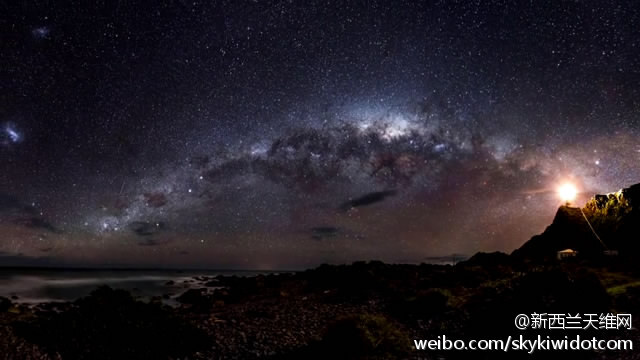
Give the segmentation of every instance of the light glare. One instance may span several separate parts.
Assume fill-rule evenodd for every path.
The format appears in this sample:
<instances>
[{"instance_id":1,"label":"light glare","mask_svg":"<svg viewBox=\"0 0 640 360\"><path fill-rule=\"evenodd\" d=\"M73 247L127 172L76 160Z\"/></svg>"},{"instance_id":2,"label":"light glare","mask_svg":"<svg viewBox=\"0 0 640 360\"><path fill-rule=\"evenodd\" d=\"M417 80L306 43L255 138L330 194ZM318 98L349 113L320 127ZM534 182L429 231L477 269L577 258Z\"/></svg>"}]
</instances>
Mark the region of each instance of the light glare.
<instances>
[{"instance_id":1,"label":"light glare","mask_svg":"<svg viewBox=\"0 0 640 360\"><path fill-rule=\"evenodd\" d=\"M558 195L563 201L568 202L575 200L576 197L578 193L578 190L575 185L569 183L565 183L558 188Z\"/></svg>"}]
</instances>

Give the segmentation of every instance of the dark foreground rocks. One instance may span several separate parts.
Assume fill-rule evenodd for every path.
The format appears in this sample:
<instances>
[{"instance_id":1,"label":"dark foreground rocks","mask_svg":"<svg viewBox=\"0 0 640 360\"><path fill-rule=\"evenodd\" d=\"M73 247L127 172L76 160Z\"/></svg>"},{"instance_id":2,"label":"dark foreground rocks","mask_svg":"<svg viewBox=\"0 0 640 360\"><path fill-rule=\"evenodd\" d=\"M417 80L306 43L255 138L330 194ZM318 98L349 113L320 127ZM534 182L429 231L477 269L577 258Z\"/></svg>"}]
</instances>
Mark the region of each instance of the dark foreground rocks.
<instances>
[{"instance_id":1,"label":"dark foreground rocks","mask_svg":"<svg viewBox=\"0 0 640 360\"><path fill-rule=\"evenodd\" d=\"M123 359L127 358L144 359L175 358L182 357L200 350L206 350L210 344L210 339L206 333L168 309L155 304L147 304L133 299L129 293L123 290L116 290L106 287L100 287L89 295L71 304L64 311L42 312L36 317L19 321L13 324L15 334L38 346L50 354L60 356L64 359Z\"/></svg>"},{"instance_id":2,"label":"dark foreground rocks","mask_svg":"<svg viewBox=\"0 0 640 360\"><path fill-rule=\"evenodd\" d=\"M252 277L220 276L215 279L216 286L189 290L177 298L182 304L176 307L163 306L160 301L144 302L136 300L127 292L104 287L72 303L48 304L32 307L12 303L10 299L0 299L0 359L354 359L506 359L531 358L530 354L514 352L488 352L418 351L413 348L413 339L433 339L443 335L457 339L499 339L522 334L513 326L515 315L521 313L596 313L619 312L640 316L640 269L631 265L551 262L544 264L521 263L500 254L485 254L454 266L416 265L390 265L379 262L361 262L346 266L324 266L295 274L263 275ZM547 352L535 353L532 358L639 359L638 352ZM580 335L616 339L631 339L640 344L636 319L634 330L581 332ZM572 334L555 331L540 334L561 337ZM537 332L524 332L533 337Z\"/></svg>"}]
</instances>

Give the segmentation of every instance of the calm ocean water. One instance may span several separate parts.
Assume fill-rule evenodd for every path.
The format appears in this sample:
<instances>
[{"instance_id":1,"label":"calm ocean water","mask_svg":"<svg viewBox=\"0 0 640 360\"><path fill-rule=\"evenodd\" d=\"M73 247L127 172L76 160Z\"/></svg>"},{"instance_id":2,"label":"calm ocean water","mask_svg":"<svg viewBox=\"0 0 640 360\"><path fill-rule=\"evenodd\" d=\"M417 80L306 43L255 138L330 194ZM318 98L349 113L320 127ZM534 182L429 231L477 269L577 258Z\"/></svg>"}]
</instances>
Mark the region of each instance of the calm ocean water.
<instances>
[{"instance_id":1,"label":"calm ocean water","mask_svg":"<svg viewBox=\"0 0 640 360\"><path fill-rule=\"evenodd\" d=\"M68 270L0 269L0 296L11 298L16 296L15 302L35 304L44 302L69 301L87 295L98 286L105 285L115 288L129 290L134 297L144 300L154 296L168 295L169 299L173 299L191 288L205 287L208 278L220 275L254 276L262 272L234 271L180 271L170 270L166 271L154 270Z\"/></svg>"}]
</instances>

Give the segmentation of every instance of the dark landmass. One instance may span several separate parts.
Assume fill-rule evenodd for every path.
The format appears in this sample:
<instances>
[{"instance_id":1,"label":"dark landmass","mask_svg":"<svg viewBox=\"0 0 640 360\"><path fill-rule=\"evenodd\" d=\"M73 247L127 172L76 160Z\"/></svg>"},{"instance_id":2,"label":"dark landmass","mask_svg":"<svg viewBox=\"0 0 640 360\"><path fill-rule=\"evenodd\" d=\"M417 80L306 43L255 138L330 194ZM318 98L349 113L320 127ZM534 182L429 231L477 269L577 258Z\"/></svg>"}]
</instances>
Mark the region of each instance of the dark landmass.
<instances>
[{"instance_id":1,"label":"dark landmass","mask_svg":"<svg viewBox=\"0 0 640 360\"><path fill-rule=\"evenodd\" d=\"M177 298L180 303L176 308L163 305L161 296L143 303L124 291L102 286L86 297L70 303L44 304L29 307L0 297L0 353L4 359L383 359L505 359L521 358L639 359L638 351L585 352L539 351L531 355L524 352L452 351L417 351L412 339L435 339L443 334L452 339L501 339L522 334L530 338L540 335L563 339L564 335L632 340L637 347L640 336L637 319L640 315L640 264L637 260L638 211L633 208L638 202L638 185L610 195L594 197L583 210L602 242L595 237L578 208L562 206L552 224L542 234L534 237L511 255L500 253L479 253L455 265L393 265L375 261L354 263L350 265L324 265L307 271L246 277L231 276L197 277L203 287L190 289ZM514 317L521 313L596 313L631 313L634 320L633 330L516 330ZM578 250L578 256L560 260L556 253L567 248ZM618 256L605 255L605 250L618 250Z\"/></svg>"},{"instance_id":2,"label":"dark landmass","mask_svg":"<svg viewBox=\"0 0 640 360\"><path fill-rule=\"evenodd\" d=\"M555 257L558 250L571 249L578 251L582 258L598 259L604 256L606 250L613 250L618 252L618 256L631 259L640 259L640 194L640 183L617 192L604 195L596 195L586 203L582 209L576 207L564 206L560 207L552 223L542 234L535 236L520 248L513 252L514 256L524 260L543 260ZM589 225L593 226L593 232Z\"/></svg>"},{"instance_id":3,"label":"dark landmass","mask_svg":"<svg viewBox=\"0 0 640 360\"><path fill-rule=\"evenodd\" d=\"M104 287L72 303L44 304L31 307L0 298L0 353L7 359L265 359L424 359L426 355L444 359L480 358L485 359L525 357L521 353L469 352L420 352L413 349L412 339L426 339L444 335L459 339L499 338L522 333L513 326L514 316L520 313L595 313L622 312L640 316L640 266L616 261L596 265L582 261L527 264L505 254L479 254L455 266L429 265L392 265L379 262L363 262L340 266L323 265L315 269L297 273L249 277L221 276L208 279L210 287L189 290L179 297L181 305L174 308L162 305L160 297L144 302L135 300L129 293ZM633 352L592 353L542 352L535 356L547 358L628 359L638 358ZM600 337L639 340L638 330L600 330L590 332ZM544 334L563 336L568 333L550 331Z\"/></svg>"}]
</instances>

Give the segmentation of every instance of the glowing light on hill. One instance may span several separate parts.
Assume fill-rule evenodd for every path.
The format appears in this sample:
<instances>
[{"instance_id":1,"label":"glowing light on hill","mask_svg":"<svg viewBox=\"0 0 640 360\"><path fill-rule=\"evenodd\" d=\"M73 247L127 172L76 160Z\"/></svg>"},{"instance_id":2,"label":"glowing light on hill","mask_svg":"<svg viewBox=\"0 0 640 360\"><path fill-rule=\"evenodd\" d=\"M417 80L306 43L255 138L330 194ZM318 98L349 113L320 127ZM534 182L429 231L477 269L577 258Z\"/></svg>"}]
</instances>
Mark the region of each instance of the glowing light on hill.
<instances>
[{"instance_id":1,"label":"glowing light on hill","mask_svg":"<svg viewBox=\"0 0 640 360\"><path fill-rule=\"evenodd\" d=\"M558 187L557 192L560 199L566 202L569 202L574 201L578 193L578 190L576 186L570 183L564 183Z\"/></svg>"}]
</instances>

